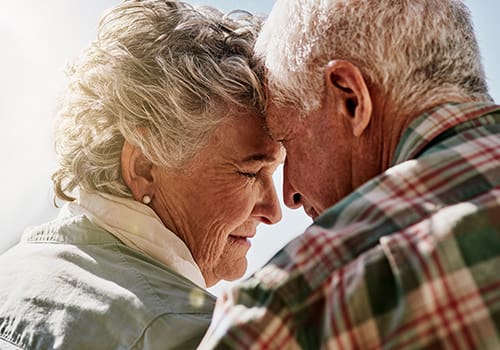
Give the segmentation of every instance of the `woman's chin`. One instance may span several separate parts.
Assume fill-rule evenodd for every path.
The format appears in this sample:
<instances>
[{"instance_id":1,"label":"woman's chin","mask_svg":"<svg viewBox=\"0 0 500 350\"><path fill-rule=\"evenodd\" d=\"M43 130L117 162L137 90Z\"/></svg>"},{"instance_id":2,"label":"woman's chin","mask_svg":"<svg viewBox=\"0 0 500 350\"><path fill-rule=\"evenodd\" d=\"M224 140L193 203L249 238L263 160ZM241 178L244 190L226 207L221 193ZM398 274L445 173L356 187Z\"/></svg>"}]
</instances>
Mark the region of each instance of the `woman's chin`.
<instances>
[{"instance_id":1,"label":"woman's chin","mask_svg":"<svg viewBox=\"0 0 500 350\"><path fill-rule=\"evenodd\" d=\"M209 274L210 276L205 277L207 287L213 286L222 280L227 281L234 281L239 279L243 277L247 269L248 262L246 256L239 258L235 261L226 261L219 263L214 272L214 273Z\"/></svg>"}]
</instances>

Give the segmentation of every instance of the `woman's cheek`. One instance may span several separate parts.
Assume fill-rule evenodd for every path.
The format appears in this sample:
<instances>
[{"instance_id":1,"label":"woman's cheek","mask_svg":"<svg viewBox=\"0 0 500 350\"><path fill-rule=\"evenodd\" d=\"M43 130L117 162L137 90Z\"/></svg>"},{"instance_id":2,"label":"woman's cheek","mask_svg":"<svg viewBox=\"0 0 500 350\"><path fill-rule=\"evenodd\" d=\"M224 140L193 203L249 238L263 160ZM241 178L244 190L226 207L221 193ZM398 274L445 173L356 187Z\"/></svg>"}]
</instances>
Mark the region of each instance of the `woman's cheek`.
<instances>
[{"instance_id":1,"label":"woman's cheek","mask_svg":"<svg viewBox=\"0 0 500 350\"><path fill-rule=\"evenodd\" d=\"M224 250L228 235L226 232L227 229L225 224L219 223L220 224L213 223L206 228L204 236L199 242L198 246L193 249L196 252L195 257L199 266L208 269L212 266L214 266Z\"/></svg>"}]
</instances>

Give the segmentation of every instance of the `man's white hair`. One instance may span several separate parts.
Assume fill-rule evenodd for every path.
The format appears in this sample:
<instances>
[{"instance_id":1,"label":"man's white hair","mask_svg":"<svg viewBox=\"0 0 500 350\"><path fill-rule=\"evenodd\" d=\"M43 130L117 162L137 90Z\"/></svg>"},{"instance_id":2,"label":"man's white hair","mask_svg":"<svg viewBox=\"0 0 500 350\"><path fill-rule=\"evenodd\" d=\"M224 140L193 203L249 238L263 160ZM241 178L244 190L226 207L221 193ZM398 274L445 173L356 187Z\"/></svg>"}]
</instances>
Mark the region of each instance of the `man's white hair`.
<instances>
[{"instance_id":1,"label":"man's white hair","mask_svg":"<svg viewBox=\"0 0 500 350\"><path fill-rule=\"evenodd\" d=\"M368 84L377 88L384 96L401 109L410 108L425 101L430 104L436 96L465 97L475 100L490 100L469 11L460 0L277 0L275 5L256 43L256 54L263 58L268 71L267 82L271 98L276 105L292 106L305 113L320 107L324 89L324 69L329 61L336 59L345 59L357 65Z\"/></svg>"}]
</instances>

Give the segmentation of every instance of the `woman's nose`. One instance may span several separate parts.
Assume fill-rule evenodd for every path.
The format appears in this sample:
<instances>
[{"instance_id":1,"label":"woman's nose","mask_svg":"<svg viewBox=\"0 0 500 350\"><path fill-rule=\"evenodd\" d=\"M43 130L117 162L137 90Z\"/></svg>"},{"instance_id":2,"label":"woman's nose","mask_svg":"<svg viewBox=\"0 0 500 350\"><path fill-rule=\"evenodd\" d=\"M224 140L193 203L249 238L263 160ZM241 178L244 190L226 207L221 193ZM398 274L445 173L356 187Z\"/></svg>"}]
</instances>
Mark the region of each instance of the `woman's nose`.
<instances>
[{"instance_id":1,"label":"woman's nose","mask_svg":"<svg viewBox=\"0 0 500 350\"><path fill-rule=\"evenodd\" d=\"M266 224L274 224L280 221L282 217L281 207L278 198L272 177L270 177L266 182L262 190L262 196L260 201L255 205L254 215L259 217L260 221Z\"/></svg>"},{"instance_id":2,"label":"woman's nose","mask_svg":"<svg viewBox=\"0 0 500 350\"><path fill-rule=\"evenodd\" d=\"M271 179L271 185L268 191L267 199L266 201L267 213L266 218L267 216L267 224L274 224L278 222L282 219L282 213L281 208L277 194L274 184Z\"/></svg>"}]
</instances>

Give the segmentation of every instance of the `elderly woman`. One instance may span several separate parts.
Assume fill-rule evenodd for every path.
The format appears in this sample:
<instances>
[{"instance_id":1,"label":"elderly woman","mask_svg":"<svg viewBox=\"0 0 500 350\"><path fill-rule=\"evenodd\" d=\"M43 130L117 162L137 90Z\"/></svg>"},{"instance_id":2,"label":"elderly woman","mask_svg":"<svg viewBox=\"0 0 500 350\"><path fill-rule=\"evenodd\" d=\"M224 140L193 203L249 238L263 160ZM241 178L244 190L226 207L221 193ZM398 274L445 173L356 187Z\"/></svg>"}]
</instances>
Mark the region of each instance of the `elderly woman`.
<instances>
[{"instance_id":1,"label":"elderly woman","mask_svg":"<svg viewBox=\"0 0 500 350\"><path fill-rule=\"evenodd\" d=\"M97 39L69 70L69 86L63 99L56 130L56 147L60 164L53 176L56 196L68 202L54 221L26 230L21 242L0 257L0 348L46 349L51 348L80 349L141 349L194 348L209 325L214 299L205 289L223 279L232 280L242 276L246 269L246 255L259 223L273 224L279 220L281 215L272 180L272 174L283 156L280 148L263 131L260 115L264 103L260 78L262 72L252 57L252 48L259 26L257 18L244 14L227 18L213 8L196 9L173 0L124 1L101 20Z\"/></svg>"}]
</instances>

